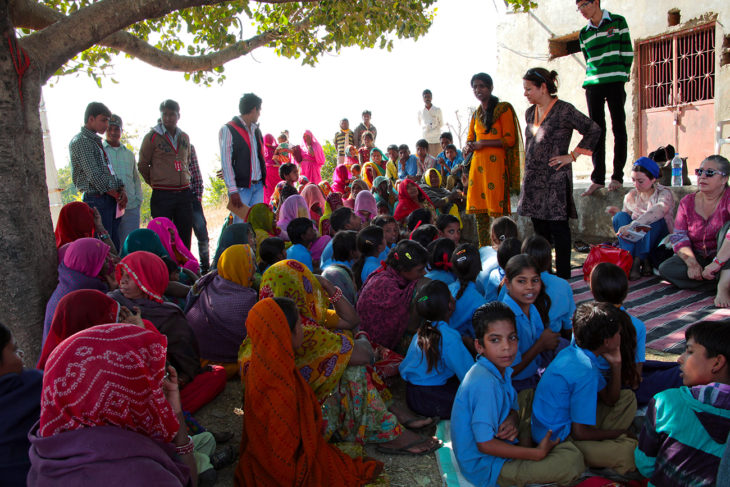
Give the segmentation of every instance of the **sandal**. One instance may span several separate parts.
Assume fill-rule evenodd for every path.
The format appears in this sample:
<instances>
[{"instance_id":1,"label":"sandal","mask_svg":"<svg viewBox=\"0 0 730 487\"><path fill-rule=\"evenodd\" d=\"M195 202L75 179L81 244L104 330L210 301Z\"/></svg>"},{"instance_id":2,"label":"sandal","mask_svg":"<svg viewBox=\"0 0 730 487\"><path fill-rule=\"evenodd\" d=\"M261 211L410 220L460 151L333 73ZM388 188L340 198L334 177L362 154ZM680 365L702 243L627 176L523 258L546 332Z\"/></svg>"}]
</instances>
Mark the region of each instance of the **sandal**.
<instances>
[{"instance_id":1,"label":"sandal","mask_svg":"<svg viewBox=\"0 0 730 487\"><path fill-rule=\"evenodd\" d=\"M434 452L440 448L444 444L438 439L431 447L419 452L413 452L409 449L422 445L429 441L429 438L422 437L417 440L406 445L400 448L390 448L379 445L375 449L380 453L391 455L418 456L427 455Z\"/></svg>"},{"instance_id":2,"label":"sandal","mask_svg":"<svg viewBox=\"0 0 730 487\"><path fill-rule=\"evenodd\" d=\"M412 431L417 432L428 429L432 427L437 425L441 418L437 416L433 417L428 417L419 415L415 415L412 419L401 423L404 427ZM430 422L424 425L416 427L411 426L413 423L423 421L428 419L432 420Z\"/></svg>"},{"instance_id":3,"label":"sandal","mask_svg":"<svg viewBox=\"0 0 730 487\"><path fill-rule=\"evenodd\" d=\"M584 253L589 253L591 248L589 244L581 240L576 240L574 243L574 249L579 252Z\"/></svg>"},{"instance_id":4,"label":"sandal","mask_svg":"<svg viewBox=\"0 0 730 487\"><path fill-rule=\"evenodd\" d=\"M229 445L225 447L214 452L210 457L210 462L214 469L218 470L227 466L233 463L237 460L236 451L232 445Z\"/></svg>"}]
</instances>

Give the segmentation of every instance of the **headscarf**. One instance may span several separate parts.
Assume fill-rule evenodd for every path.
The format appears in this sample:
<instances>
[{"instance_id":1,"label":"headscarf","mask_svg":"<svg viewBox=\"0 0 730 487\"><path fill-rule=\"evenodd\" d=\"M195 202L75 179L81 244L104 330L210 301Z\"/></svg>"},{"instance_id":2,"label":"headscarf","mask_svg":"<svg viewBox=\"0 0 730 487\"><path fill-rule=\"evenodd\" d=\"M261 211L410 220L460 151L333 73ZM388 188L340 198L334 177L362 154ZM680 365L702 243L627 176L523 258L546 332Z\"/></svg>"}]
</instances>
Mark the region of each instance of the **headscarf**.
<instances>
[{"instance_id":1,"label":"headscarf","mask_svg":"<svg viewBox=\"0 0 730 487\"><path fill-rule=\"evenodd\" d=\"M197 274L200 270L198 261L182 241L174 224L171 220L165 217L159 217L152 220L148 223L147 228L153 230L159 237L169 256L182 267L188 269ZM173 236L169 233L172 229Z\"/></svg>"},{"instance_id":2,"label":"headscarf","mask_svg":"<svg viewBox=\"0 0 730 487\"><path fill-rule=\"evenodd\" d=\"M259 255L261 243L267 238L276 236L281 232L275 224L275 215L271 207L263 203L259 203L252 206L249 210L246 220L253 230L256 237L256 255Z\"/></svg>"},{"instance_id":3,"label":"headscarf","mask_svg":"<svg viewBox=\"0 0 730 487\"><path fill-rule=\"evenodd\" d=\"M306 130L303 135L310 135L312 143L311 144L313 152L310 154L306 141L303 136L301 147L300 145L303 154L302 154L313 158L318 166L323 166L326 161L325 155L323 149L321 145L316 138L315 138L310 130Z\"/></svg>"},{"instance_id":4,"label":"headscarf","mask_svg":"<svg viewBox=\"0 0 730 487\"><path fill-rule=\"evenodd\" d=\"M244 287L252 287L255 270L255 257L249 245L241 244L236 244L226 249L219 258L217 269L218 273L222 278L240 285Z\"/></svg>"},{"instance_id":5,"label":"headscarf","mask_svg":"<svg viewBox=\"0 0 730 487\"><path fill-rule=\"evenodd\" d=\"M110 247L106 244L95 238L80 238L71 243L65 253L63 262L66 267L70 269L81 273L89 277L97 277L101 272L107 257L110 251Z\"/></svg>"},{"instance_id":6,"label":"headscarf","mask_svg":"<svg viewBox=\"0 0 730 487\"><path fill-rule=\"evenodd\" d=\"M273 165L273 156L275 151L277 147L277 143L276 140L272 134L266 134L263 139L264 143L263 152L264 150L264 156L265 162L269 165Z\"/></svg>"},{"instance_id":7,"label":"headscarf","mask_svg":"<svg viewBox=\"0 0 730 487\"><path fill-rule=\"evenodd\" d=\"M167 267L162 259L154 254L144 251L138 251L130 254L122 259L116 268L116 278L119 282L122 277L122 271L126 271L128 275L148 298L159 303L163 303L163 295L169 283L169 273Z\"/></svg>"},{"instance_id":8,"label":"headscarf","mask_svg":"<svg viewBox=\"0 0 730 487\"><path fill-rule=\"evenodd\" d=\"M362 178L364 182L368 185L368 189L371 189L375 178L383 175L383 172L379 166L372 162L368 162L363 165L362 173ZM370 171L367 170L370 169Z\"/></svg>"},{"instance_id":9,"label":"headscarf","mask_svg":"<svg viewBox=\"0 0 730 487\"><path fill-rule=\"evenodd\" d=\"M260 299L271 297L287 297L294 300L304 321L317 325L325 325L326 311L329 305L328 297L318 281L307 267L297 261L288 259L276 263L267 269L262 278L259 294Z\"/></svg>"},{"instance_id":10,"label":"headscarf","mask_svg":"<svg viewBox=\"0 0 730 487\"><path fill-rule=\"evenodd\" d=\"M46 437L87 427L112 426L135 432L163 442L171 442L181 426L163 393L162 386L165 370L167 340L164 336L133 325L121 324L106 324L80 331L59 344L47 360L43 380L39 436Z\"/></svg>"},{"instance_id":11,"label":"headscarf","mask_svg":"<svg viewBox=\"0 0 730 487\"><path fill-rule=\"evenodd\" d=\"M362 485L372 480L379 466L379 462L351 458L326 441L322 433L324 429L320 404L311 387L303 377L295 364L295 355L291 342L291 332L285 315L273 299L262 299L249 312L246 325L252 350L245 377L244 420L239 460L235 475L237 485L293 485L305 487L318 487L324 485L339 487Z\"/></svg>"},{"instance_id":12,"label":"headscarf","mask_svg":"<svg viewBox=\"0 0 730 487\"><path fill-rule=\"evenodd\" d=\"M281 238L288 241L289 239L286 229L288 225L293 219L301 217L309 218L309 208L306 201L302 196L297 194L287 198L281 206L279 213L279 218L277 225L281 230Z\"/></svg>"},{"instance_id":13,"label":"headscarf","mask_svg":"<svg viewBox=\"0 0 730 487\"><path fill-rule=\"evenodd\" d=\"M337 209L343 206L342 194L335 192L331 192L326 198L325 208L322 216L319 222L319 232L321 236L330 235L331 226L330 223L330 219L333 212Z\"/></svg>"},{"instance_id":14,"label":"headscarf","mask_svg":"<svg viewBox=\"0 0 730 487\"><path fill-rule=\"evenodd\" d=\"M362 190L358 193L355 201L354 210L356 214L360 217L363 222L368 222L377 216L377 204L374 195L369 191ZM370 212L368 219L363 212Z\"/></svg>"},{"instance_id":15,"label":"headscarf","mask_svg":"<svg viewBox=\"0 0 730 487\"><path fill-rule=\"evenodd\" d=\"M432 188L441 188L442 178L441 172L434 168L429 168L425 173L423 179L426 185L427 185ZM431 180L430 175L432 174L435 173L438 177L438 182L435 186L431 184Z\"/></svg>"},{"instance_id":16,"label":"headscarf","mask_svg":"<svg viewBox=\"0 0 730 487\"><path fill-rule=\"evenodd\" d=\"M74 201L63 206L60 211L55 232L56 247L59 248L65 244L84 237L93 237L95 228L93 211L86 203L79 201Z\"/></svg>"},{"instance_id":17,"label":"headscarf","mask_svg":"<svg viewBox=\"0 0 730 487\"><path fill-rule=\"evenodd\" d=\"M37 369L43 369L50 354L63 340L80 331L96 325L114 323L118 322L120 306L117 302L100 291L83 289L74 291L61 298L56 308L48 335L42 349L41 355L37 365Z\"/></svg>"},{"instance_id":18,"label":"headscarf","mask_svg":"<svg viewBox=\"0 0 730 487\"><path fill-rule=\"evenodd\" d=\"M301 195L305 200L309 209L310 218L317 224L322 216L313 211L313 207L318 203L321 212L323 213L325 208L325 197L321 190L317 185L309 184L302 190Z\"/></svg>"},{"instance_id":19,"label":"headscarf","mask_svg":"<svg viewBox=\"0 0 730 487\"><path fill-rule=\"evenodd\" d=\"M331 194L333 190L329 182L327 181L321 181L318 186L319 186L323 194L324 194L325 198Z\"/></svg>"},{"instance_id":20,"label":"headscarf","mask_svg":"<svg viewBox=\"0 0 730 487\"><path fill-rule=\"evenodd\" d=\"M374 181L372 190L371 190L375 198L376 203L376 207L381 204L385 204L388 209L388 213L392 215L394 210L397 199L394 192L392 191L390 181L386 176L378 176ZM387 193L387 197L383 197L378 190L380 186L383 182L387 183L388 188Z\"/></svg>"},{"instance_id":21,"label":"headscarf","mask_svg":"<svg viewBox=\"0 0 730 487\"><path fill-rule=\"evenodd\" d=\"M430 199L418 185L417 183L409 179L405 179L400 184L398 188L398 204L395 210L394 218L398 221L400 221L408 217L415 210L422 207L420 203L412 200L408 193L407 189L409 185L415 186L423 200L431 203Z\"/></svg>"},{"instance_id":22,"label":"headscarf","mask_svg":"<svg viewBox=\"0 0 730 487\"><path fill-rule=\"evenodd\" d=\"M247 223L235 223L228 226L221 232L215 254L213 259L211 268L215 269L222 253L229 247L236 244L249 244L249 235L252 230L251 224Z\"/></svg>"},{"instance_id":23,"label":"headscarf","mask_svg":"<svg viewBox=\"0 0 730 487\"><path fill-rule=\"evenodd\" d=\"M345 298L349 301L352 306L355 306L357 299L357 293L352 272L349 268L339 264L328 265L322 272L321 275L333 284L341 289Z\"/></svg>"},{"instance_id":24,"label":"headscarf","mask_svg":"<svg viewBox=\"0 0 730 487\"><path fill-rule=\"evenodd\" d=\"M121 250L120 257L124 257L133 252L141 250L150 252L161 257L169 257L168 252L162 244L160 238L156 232L147 228L140 228L131 232L127 237L124 242Z\"/></svg>"},{"instance_id":25,"label":"headscarf","mask_svg":"<svg viewBox=\"0 0 730 487\"><path fill-rule=\"evenodd\" d=\"M333 173L332 179L333 181L332 187L333 191L341 194L345 194L345 189L351 176L348 168L344 164L336 167Z\"/></svg>"},{"instance_id":26,"label":"headscarf","mask_svg":"<svg viewBox=\"0 0 730 487\"><path fill-rule=\"evenodd\" d=\"M653 175L653 179L657 179L660 173L659 167L655 161L649 158L645 157L641 157L636 161L634 162L633 167L638 167L636 166L642 167L648 171Z\"/></svg>"},{"instance_id":27,"label":"headscarf","mask_svg":"<svg viewBox=\"0 0 730 487\"><path fill-rule=\"evenodd\" d=\"M373 152L378 152L381 156L383 162L388 162L389 160L386 154L380 149L376 147L373 147L370 151L371 161Z\"/></svg>"}]
</instances>

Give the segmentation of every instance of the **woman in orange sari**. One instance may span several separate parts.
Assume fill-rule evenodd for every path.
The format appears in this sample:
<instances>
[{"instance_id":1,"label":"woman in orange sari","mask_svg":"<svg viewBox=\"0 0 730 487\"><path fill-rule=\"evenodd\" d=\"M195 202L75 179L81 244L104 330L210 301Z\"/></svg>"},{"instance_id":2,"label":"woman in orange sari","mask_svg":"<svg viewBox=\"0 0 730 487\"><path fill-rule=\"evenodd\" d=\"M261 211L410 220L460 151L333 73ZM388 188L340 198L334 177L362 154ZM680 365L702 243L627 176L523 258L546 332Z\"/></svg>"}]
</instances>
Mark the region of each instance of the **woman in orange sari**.
<instances>
[{"instance_id":1,"label":"woman in orange sari","mask_svg":"<svg viewBox=\"0 0 730 487\"><path fill-rule=\"evenodd\" d=\"M524 165L523 158L520 127L514 110L509 103L502 102L492 95L493 83L491 77L485 73L478 73L472 77L471 84L476 98L480 101L480 105L472 116L464 152L464 157L473 152L469 173L466 213L475 215L480 246L490 245L490 217L497 217L510 214L510 191L519 191L522 169Z\"/></svg>"}]
</instances>

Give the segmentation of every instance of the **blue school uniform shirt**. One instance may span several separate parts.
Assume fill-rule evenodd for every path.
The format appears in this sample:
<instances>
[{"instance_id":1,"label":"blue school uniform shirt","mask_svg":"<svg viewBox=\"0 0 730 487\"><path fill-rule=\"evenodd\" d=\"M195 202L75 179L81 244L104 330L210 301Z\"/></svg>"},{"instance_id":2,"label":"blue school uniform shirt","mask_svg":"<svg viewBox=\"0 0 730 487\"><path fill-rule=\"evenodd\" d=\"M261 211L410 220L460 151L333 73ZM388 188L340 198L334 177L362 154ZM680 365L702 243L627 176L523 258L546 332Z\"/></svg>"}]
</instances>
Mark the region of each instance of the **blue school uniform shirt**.
<instances>
[{"instance_id":1,"label":"blue school uniform shirt","mask_svg":"<svg viewBox=\"0 0 730 487\"><path fill-rule=\"evenodd\" d=\"M385 248L382 253L378 256L379 261L386 261L389 253L391 249L395 247L397 245L394 243Z\"/></svg>"},{"instance_id":2,"label":"blue school uniform shirt","mask_svg":"<svg viewBox=\"0 0 730 487\"><path fill-rule=\"evenodd\" d=\"M287 251L287 258L298 261L309 268L309 270L313 272L313 266L311 254L305 246L301 244L293 244Z\"/></svg>"},{"instance_id":3,"label":"blue school uniform shirt","mask_svg":"<svg viewBox=\"0 0 730 487\"><path fill-rule=\"evenodd\" d=\"M596 425L596 409L599 391L607 385L598 367L596 354L572 344L559 353L546 370L537 386L532 407L532 417L531 428L533 440L540 442L549 429L553 431L552 439L559 438L562 442L570 433L572 423Z\"/></svg>"},{"instance_id":4,"label":"blue school uniform shirt","mask_svg":"<svg viewBox=\"0 0 730 487\"><path fill-rule=\"evenodd\" d=\"M441 151L435 159L443 159L448 167L453 170L454 167L464 162L463 154L462 151L457 149L457 153L454 161L450 161L445 155L445 151Z\"/></svg>"},{"instance_id":5,"label":"blue school uniform shirt","mask_svg":"<svg viewBox=\"0 0 730 487\"><path fill-rule=\"evenodd\" d=\"M564 329L572 329L572 318L576 308L575 300L574 299L572 289L567 281L544 270L540 275L547 294L550 298L551 302L549 313L550 329L555 332L559 332Z\"/></svg>"},{"instance_id":6,"label":"blue school uniform shirt","mask_svg":"<svg viewBox=\"0 0 730 487\"><path fill-rule=\"evenodd\" d=\"M440 269L432 269L424 276L432 280L435 280L443 282L448 285L449 285L456 281L456 277L451 272Z\"/></svg>"},{"instance_id":7,"label":"blue school uniform shirt","mask_svg":"<svg viewBox=\"0 0 730 487\"><path fill-rule=\"evenodd\" d=\"M363 267L361 273L361 282L365 283L369 275L377 270L380 266L380 261L377 257L373 256L369 256L365 258Z\"/></svg>"},{"instance_id":8,"label":"blue school uniform shirt","mask_svg":"<svg viewBox=\"0 0 730 487\"><path fill-rule=\"evenodd\" d=\"M499 286L505 274L501 267L493 268L484 284L484 290L483 294L486 302L498 301L500 293L506 293L506 286L503 286L501 290Z\"/></svg>"},{"instance_id":9,"label":"blue school uniform shirt","mask_svg":"<svg viewBox=\"0 0 730 487\"><path fill-rule=\"evenodd\" d=\"M523 312L520 306L508 293L501 301L508 305L515 314L516 318L516 327L519 341L518 346L519 356L515 358L514 364L520 363L522 355L528 351L540 337L545 328L538 311L534 305L530 305L529 313L529 317ZM539 354L533 361L518 374L513 377L514 380L522 380L530 378L537 373L539 362Z\"/></svg>"},{"instance_id":10,"label":"blue school uniform shirt","mask_svg":"<svg viewBox=\"0 0 730 487\"><path fill-rule=\"evenodd\" d=\"M477 308L486 303L482 294L477 291L476 286L474 282L469 282L463 294L456 302L455 310L449 321L449 326L457 330L463 336L468 336L472 338L475 336L472 321L472 315ZM456 298L460 285L458 280L448 286L453 297Z\"/></svg>"},{"instance_id":11,"label":"blue school uniform shirt","mask_svg":"<svg viewBox=\"0 0 730 487\"><path fill-rule=\"evenodd\" d=\"M439 348L440 359L429 373L427 359L418 344L418 334L414 335L404 359L399 366L400 375L406 381L418 386L442 386L455 374L461 382L474 363L474 360L463 342L459 333L442 320L435 324L442 336Z\"/></svg>"},{"instance_id":12,"label":"blue school uniform shirt","mask_svg":"<svg viewBox=\"0 0 730 487\"><path fill-rule=\"evenodd\" d=\"M394 163L398 166L398 175L399 179L404 179L408 176L416 176L418 173L418 158L414 155L412 153L406 161L405 166L405 171L403 171L399 162Z\"/></svg>"},{"instance_id":13,"label":"blue school uniform shirt","mask_svg":"<svg viewBox=\"0 0 730 487\"><path fill-rule=\"evenodd\" d=\"M319 267L323 270L328 267L336 264L341 265L350 269L352 268L352 264L351 261L341 261L334 259L332 259L328 261L326 265L321 266Z\"/></svg>"},{"instance_id":14,"label":"blue school uniform shirt","mask_svg":"<svg viewBox=\"0 0 730 487\"><path fill-rule=\"evenodd\" d=\"M320 267L323 269L330 264L333 257L333 248L332 244L333 240L331 238L323 250L320 259Z\"/></svg>"},{"instance_id":15,"label":"blue school uniform shirt","mask_svg":"<svg viewBox=\"0 0 730 487\"><path fill-rule=\"evenodd\" d=\"M494 439L501 424L505 421L511 410L518 410L517 394L511 383L512 368L507 367L503 377L495 366L483 356L479 356L458 388L451 414L451 436L455 455L462 473L474 486L494 486L504 464L508 459L487 455L479 451L477 444Z\"/></svg>"},{"instance_id":16,"label":"blue school uniform shirt","mask_svg":"<svg viewBox=\"0 0 730 487\"><path fill-rule=\"evenodd\" d=\"M484 295L487 282L492 270L498 267L497 256L496 250L489 246L479 247L480 258L482 265L482 270L476 278L476 282L477 290L483 295Z\"/></svg>"},{"instance_id":17,"label":"blue school uniform shirt","mask_svg":"<svg viewBox=\"0 0 730 487\"><path fill-rule=\"evenodd\" d=\"M633 325L636 330L637 345L635 355L635 363L641 363L645 362L645 353L646 331L645 324L640 320L634 317L629 314L629 316ZM605 373L610 370L610 365L602 356L598 356L598 367ZM575 338L573 336L572 343L575 343ZM623 306L619 309L626 311Z\"/></svg>"}]
</instances>

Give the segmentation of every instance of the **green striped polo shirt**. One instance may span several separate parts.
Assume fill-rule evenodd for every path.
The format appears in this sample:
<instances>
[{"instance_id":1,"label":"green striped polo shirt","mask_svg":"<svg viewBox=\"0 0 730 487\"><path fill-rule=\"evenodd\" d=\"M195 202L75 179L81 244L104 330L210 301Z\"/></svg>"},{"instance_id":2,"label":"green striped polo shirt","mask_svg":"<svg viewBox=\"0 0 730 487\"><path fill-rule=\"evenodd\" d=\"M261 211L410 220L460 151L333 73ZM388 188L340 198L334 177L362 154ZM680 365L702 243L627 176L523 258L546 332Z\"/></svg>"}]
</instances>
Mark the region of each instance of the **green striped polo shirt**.
<instances>
[{"instance_id":1,"label":"green striped polo shirt","mask_svg":"<svg viewBox=\"0 0 730 487\"><path fill-rule=\"evenodd\" d=\"M586 62L586 77L582 87L600 84L628 81L633 59L633 50L627 23L624 17L604 10L602 19L597 28L590 23L581 29L579 36L580 46Z\"/></svg>"}]
</instances>

